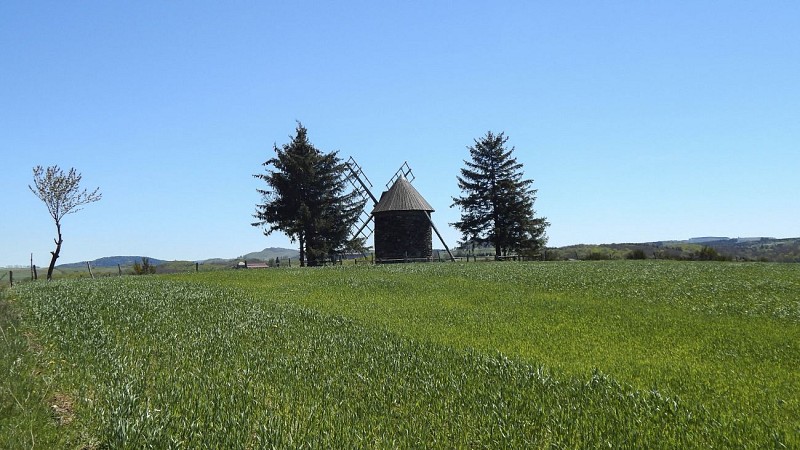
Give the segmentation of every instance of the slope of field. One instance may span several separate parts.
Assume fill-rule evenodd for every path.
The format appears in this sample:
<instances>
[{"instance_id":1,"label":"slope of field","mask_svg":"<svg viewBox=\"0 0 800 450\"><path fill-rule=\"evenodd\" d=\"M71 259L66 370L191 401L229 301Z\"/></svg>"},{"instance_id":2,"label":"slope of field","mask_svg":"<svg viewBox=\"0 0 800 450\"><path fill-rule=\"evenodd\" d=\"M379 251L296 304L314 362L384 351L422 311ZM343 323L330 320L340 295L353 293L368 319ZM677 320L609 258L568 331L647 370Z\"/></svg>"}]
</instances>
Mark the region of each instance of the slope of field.
<instances>
[{"instance_id":1,"label":"slope of field","mask_svg":"<svg viewBox=\"0 0 800 450\"><path fill-rule=\"evenodd\" d=\"M782 239L766 238L739 239L717 238L706 238L712 240L704 241L700 238L687 241L668 241L644 243L630 243L587 245L572 245L548 250L551 259L623 259L629 256L633 251L641 251L644 258L663 259L678 259L687 260L698 259L697 255L705 246L714 249L720 257L736 261L749 261L793 263L800 262L800 238L786 238Z\"/></svg>"},{"instance_id":2,"label":"slope of field","mask_svg":"<svg viewBox=\"0 0 800 450\"><path fill-rule=\"evenodd\" d=\"M224 271L204 280L247 289L274 302L297 303L331 315L342 316L415 339L489 353L497 351L530 364L540 364L568 377L585 377L596 368L641 391L654 390L715 411L722 423L782 423L781 431L800 439L800 371L800 265L653 261L456 264L427 264L289 271L288 278L278 272L230 275Z\"/></svg>"},{"instance_id":3,"label":"slope of field","mask_svg":"<svg viewBox=\"0 0 800 450\"><path fill-rule=\"evenodd\" d=\"M800 444L800 408L796 394L800 389L800 267L792 265L644 262L622 262L439 264L241 271L21 284L10 291L21 319L3 335L26 335L35 357L20 358L12 373L36 374L35 396L55 407L57 446L166 447L365 447L596 447L679 448L794 446ZM34 437L21 409L9 400L4 409L6 440L28 447ZM10 393L20 384L9 381L1 386Z\"/></svg>"}]
</instances>

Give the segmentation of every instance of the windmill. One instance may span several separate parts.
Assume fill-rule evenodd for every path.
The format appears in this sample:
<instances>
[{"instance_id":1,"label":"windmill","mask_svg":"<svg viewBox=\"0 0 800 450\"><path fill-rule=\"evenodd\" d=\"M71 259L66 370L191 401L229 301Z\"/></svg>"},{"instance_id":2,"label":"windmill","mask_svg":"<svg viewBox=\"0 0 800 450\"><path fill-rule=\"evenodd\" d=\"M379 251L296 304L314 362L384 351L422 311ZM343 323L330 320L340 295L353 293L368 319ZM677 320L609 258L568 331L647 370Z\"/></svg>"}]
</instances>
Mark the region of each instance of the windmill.
<instances>
[{"instance_id":1,"label":"windmill","mask_svg":"<svg viewBox=\"0 0 800 450\"><path fill-rule=\"evenodd\" d=\"M369 212L366 207L362 212L357 223L358 227L352 237L365 240L375 234L375 262L393 262L415 260L432 260L431 229L434 231L453 262L453 256L431 218L431 214L434 210L411 184L415 178L409 164L405 161L386 184L386 189L378 200L371 192L373 185L358 163L351 156L346 163L350 173L348 178L354 189L365 200L372 200L373 208Z\"/></svg>"}]
</instances>

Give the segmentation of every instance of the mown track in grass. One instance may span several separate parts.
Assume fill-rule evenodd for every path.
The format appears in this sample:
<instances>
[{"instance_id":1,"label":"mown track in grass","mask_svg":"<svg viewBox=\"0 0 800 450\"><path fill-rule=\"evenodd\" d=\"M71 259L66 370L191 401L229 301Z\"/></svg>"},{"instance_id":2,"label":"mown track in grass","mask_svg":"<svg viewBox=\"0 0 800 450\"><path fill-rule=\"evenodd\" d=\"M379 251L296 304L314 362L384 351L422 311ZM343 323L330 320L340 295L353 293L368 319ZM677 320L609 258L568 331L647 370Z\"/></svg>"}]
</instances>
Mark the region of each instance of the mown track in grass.
<instances>
[{"instance_id":1,"label":"mown track in grass","mask_svg":"<svg viewBox=\"0 0 800 450\"><path fill-rule=\"evenodd\" d=\"M698 301L630 293L643 289L666 291L669 265L562 265L435 265L237 272L183 276L90 280L19 286L14 293L27 331L35 334L47 363L41 375L74 403L75 420L60 430L76 439L118 447L214 445L228 447L292 446L469 447L479 446L648 447L768 446L797 444L797 405L787 396L796 391L797 321L779 311L790 310L797 287L780 273L760 282L762 293L783 292L768 308L725 307L720 313ZM682 335L695 319L700 323L717 320L744 326L740 339L715 350L707 344L730 338L726 327L714 326L711 337L693 349L713 353L686 359L691 349L668 353L664 346L683 347L706 332ZM735 368L735 362L773 361L765 370L776 387L768 396L754 394L765 382L744 366L730 383L728 397L716 403L706 400L726 382L708 378L718 372ZM650 349L682 362L680 371L664 371L657 358L636 363ZM629 289L596 279L628 271ZM694 273L697 293L709 290L710 274ZM774 329L764 341L748 342L755 332ZM688 266L692 271L721 270L724 279L726 268ZM617 323L617 331L585 334ZM623 357L634 345L642 348L639 354ZM538 349L548 341L561 352ZM657 275L633 277L639 270L650 270ZM769 343L782 333L787 343ZM788 397L776 407L769 402ZM724 353L738 348L739 356Z\"/></svg>"}]
</instances>

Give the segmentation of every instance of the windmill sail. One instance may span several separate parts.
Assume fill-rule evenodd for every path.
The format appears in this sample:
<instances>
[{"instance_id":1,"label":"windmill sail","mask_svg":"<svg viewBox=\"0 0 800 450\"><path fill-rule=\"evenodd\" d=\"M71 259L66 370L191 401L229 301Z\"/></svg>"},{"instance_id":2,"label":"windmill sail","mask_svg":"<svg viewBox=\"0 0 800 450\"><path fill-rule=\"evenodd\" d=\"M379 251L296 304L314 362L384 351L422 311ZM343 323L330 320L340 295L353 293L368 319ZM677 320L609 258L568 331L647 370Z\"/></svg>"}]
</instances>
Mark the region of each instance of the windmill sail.
<instances>
[{"instance_id":1,"label":"windmill sail","mask_svg":"<svg viewBox=\"0 0 800 450\"><path fill-rule=\"evenodd\" d=\"M401 166L385 186L387 190L391 188L395 183L398 178L402 177L409 181L409 182L413 182L415 178L411 169L406 160L404 162Z\"/></svg>"},{"instance_id":2,"label":"windmill sail","mask_svg":"<svg viewBox=\"0 0 800 450\"><path fill-rule=\"evenodd\" d=\"M373 186L361 167L352 156L345 163L349 171L348 179L354 190L366 204L366 200L372 200L373 204L377 204L377 200L370 190ZM353 239L361 239L365 242L371 237L374 231L371 225L372 217L366 206L361 212L356 223L357 229L352 235Z\"/></svg>"},{"instance_id":3,"label":"windmill sail","mask_svg":"<svg viewBox=\"0 0 800 450\"><path fill-rule=\"evenodd\" d=\"M370 190L373 186L361 167L351 156L346 163L350 173L348 179L356 192L357 192L364 198L370 198L373 202L373 204L377 204L377 200Z\"/></svg>"}]
</instances>

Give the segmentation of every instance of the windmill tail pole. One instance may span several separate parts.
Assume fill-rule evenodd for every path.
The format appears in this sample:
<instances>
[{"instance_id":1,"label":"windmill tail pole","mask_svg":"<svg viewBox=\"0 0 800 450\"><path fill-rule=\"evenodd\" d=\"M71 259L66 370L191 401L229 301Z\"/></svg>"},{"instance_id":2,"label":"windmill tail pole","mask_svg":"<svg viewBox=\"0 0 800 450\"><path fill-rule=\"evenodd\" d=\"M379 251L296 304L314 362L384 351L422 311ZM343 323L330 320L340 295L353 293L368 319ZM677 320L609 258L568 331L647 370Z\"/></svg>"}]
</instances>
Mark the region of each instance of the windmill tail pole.
<instances>
[{"instance_id":1,"label":"windmill tail pole","mask_svg":"<svg viewBox=\"0 0 800 450\"><path fill-rule=\"evenodd\" d=\"M449 256L451 261L455 262L455 259L441 235L440 233L433 222L429 212L426 212L426 215L431 225L437 236L447 252Z\"/></svg>"}]
</instances>

